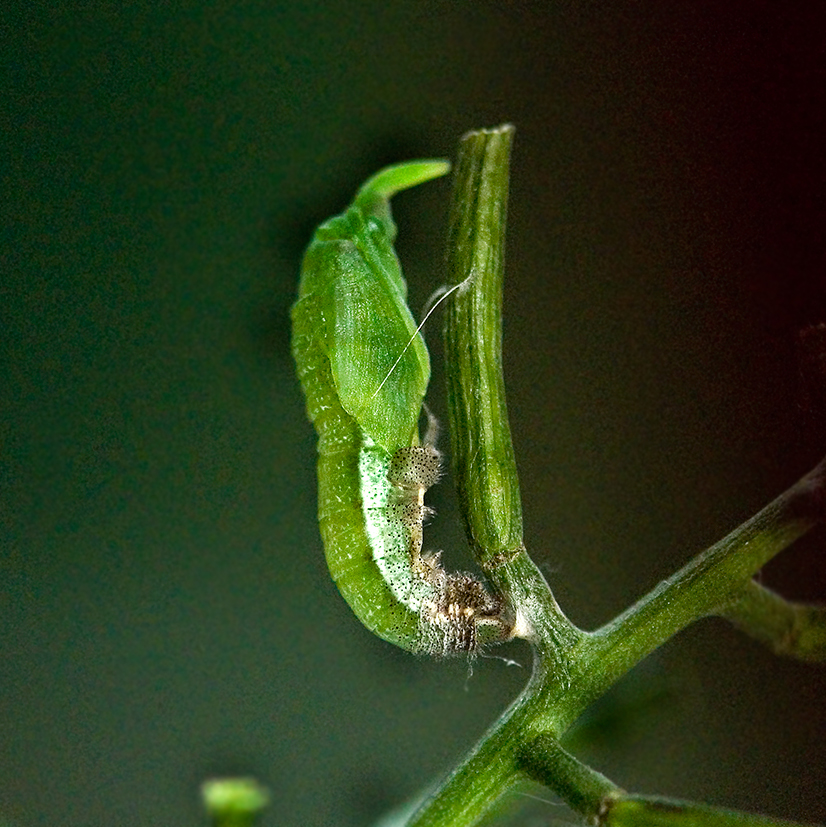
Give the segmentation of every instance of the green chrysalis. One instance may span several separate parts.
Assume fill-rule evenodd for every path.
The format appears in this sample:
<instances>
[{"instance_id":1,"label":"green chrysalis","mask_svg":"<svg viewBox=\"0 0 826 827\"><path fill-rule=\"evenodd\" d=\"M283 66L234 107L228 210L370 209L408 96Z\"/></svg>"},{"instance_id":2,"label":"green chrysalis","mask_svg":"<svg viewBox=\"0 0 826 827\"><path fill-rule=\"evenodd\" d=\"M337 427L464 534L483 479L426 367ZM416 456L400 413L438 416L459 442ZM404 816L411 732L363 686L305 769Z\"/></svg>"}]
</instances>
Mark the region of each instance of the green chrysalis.
<instances>
[{"instance_id":1,"label":"green chrysalis","mask_svg":"<svg viewBox=\"0 0 826 827\"><path fill-rule=\"evenodd\" d=\"M360 188L350 208L319 226L304 256L298 299L292 309L294 358L306 398L308 414L318 433L319 522L329 570L341 593L364 625L386 640L410 651L443 654L474 650L480 639L501 639L508 635L500 601L486 592L478 580L468 575L444 572L436 555L422 553L422 523L428 511L423 501L424 492L439 477L439 454L434 445L435 429L433 420L422 445L417 430L430 373L429 354L406 303L406 285L392 244L396 234L388 200L397 192L445 174L450 168L446 161L424 160L384 168Z\"/></svg>"}]
</instances>

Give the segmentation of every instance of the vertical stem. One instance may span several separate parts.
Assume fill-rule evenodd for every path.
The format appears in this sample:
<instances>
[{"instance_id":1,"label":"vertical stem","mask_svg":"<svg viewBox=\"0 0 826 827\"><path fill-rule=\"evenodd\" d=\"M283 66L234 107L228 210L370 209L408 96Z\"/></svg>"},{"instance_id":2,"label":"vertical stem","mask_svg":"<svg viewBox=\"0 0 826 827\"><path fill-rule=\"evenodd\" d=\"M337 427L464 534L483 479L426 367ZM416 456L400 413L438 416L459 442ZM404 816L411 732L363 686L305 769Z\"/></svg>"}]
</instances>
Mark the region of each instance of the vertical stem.
<instances>
[{"instance_id":1,"label":"vertical stem","mask_svg":"<svg viewBox=\"0 0 826 827\"><path fill-rule=\"evenodd\" d=\"M511 560L522 548L521 500L505 400L501 352L502 285L504 270L504 245L508 192L510 148L514 130L509 124L498 128L468 133L461 141L451 210L448 253L449 280L453 284L463 283L447 306L445 333L449 416L456 481L467 532L475 557L484 568Z\"/></svg>"},{"instance_id":2,"label":"vertical stem","mask_svg":"<svg viewBox=\"0 0 826 827\"><path fill-rule=\"evenodd\" d=\"M513 632L534 642L541 658L549 657L560 668L564 654L581 636L560 609L540 572L528 557L523 546L521 497L507 411L502 363L502 300L510 151L514 130L510 125L466 134L460 144L451 209L448 254L449 281L460 286L447 304L445 330L445 352L449 417L455 477L467 535L475 558L486 571L496 591L507 595L518 611Z\"/></svg>"},{"instance_id":3,"label":"vertical stem","mask_svg":"<svg viewBox=\"0 0 826 827\"><path fill-rule=\"evenodd\" d=\"M456 174L450 226L449 267L454 284L463 284L448 304L445 334L450 423L457 483L468 536L477 559L486 570L493 585L518 607L522 628L520 632L535 644L535 670L527 688L430 799L417 811L408 827L463 827L477 823L504 794L526 778L516 755L536 720L553 727L552 697L564 691L569 670L564 660L583 635L562 614L540 572L528 557L522 543L521 500L506 408L501 356L502 289L510 146L514 128L508 126L470 133L462 139Z\"/></svg>"}]
</instances>

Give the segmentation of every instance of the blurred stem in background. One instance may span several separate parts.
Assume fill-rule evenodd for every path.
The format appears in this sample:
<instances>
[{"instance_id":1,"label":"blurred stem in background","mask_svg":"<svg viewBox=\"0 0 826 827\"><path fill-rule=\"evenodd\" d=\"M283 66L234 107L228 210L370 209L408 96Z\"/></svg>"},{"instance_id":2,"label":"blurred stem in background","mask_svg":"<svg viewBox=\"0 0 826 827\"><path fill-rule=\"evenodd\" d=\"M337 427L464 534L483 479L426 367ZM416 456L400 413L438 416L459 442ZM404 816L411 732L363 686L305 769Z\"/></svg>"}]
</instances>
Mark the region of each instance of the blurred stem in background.
<instances>
[{"instance_id":1,"label":"blurred stem in background","mask_svg":"<svg viewBox=\"0 0 826 827\"><path fill-rule=\"evenodd\" d=\"M211 827L251 827L270 802L269 790L253 778L224 778L205 781L201 788L202 801L209 817Z\"/></svg>"}]
</instances>

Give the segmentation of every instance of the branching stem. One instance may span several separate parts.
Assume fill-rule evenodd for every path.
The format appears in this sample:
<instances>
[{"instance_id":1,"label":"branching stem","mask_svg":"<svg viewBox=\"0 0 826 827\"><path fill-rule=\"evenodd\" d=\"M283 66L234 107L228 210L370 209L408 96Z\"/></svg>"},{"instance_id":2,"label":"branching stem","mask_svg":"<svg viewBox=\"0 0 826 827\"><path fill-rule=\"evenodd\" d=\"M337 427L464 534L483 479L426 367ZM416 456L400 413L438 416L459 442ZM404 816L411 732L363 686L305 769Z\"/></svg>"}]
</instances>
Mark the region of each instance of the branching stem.
<instances>
[{"instance_id":1,"label":"branching stem","mask_svg":"<svg viewBox=\"0 0 826 827\"><path fill-rule=\"evenodd\" d=\"M799 657L823 657L826 646L826 618L822 610L790 604L753 583L752 576L772 558L823 519L826 500L826 460L739 528L700 554L607 625L593 632L583 632L568 620L522 544L521 503L505 402L501 360L501 299L511 126L467 134L461 142L450 225L449 268L453 284L468 281L449 304L445 330L450 422L457 483L471 548L495 589L507 599L513 611L515 634L530 641L534 652L533 675L522 693L408 824L412 827L468 827L478 822L504 795L529 779L541 781L593 823L609 826L671 825L675 827L783 824L774 820L688 803L628 794L560 747L560 738L588 706L645 657L694 620L719 614L774 646Z\"/></svg>"}]
</instances>

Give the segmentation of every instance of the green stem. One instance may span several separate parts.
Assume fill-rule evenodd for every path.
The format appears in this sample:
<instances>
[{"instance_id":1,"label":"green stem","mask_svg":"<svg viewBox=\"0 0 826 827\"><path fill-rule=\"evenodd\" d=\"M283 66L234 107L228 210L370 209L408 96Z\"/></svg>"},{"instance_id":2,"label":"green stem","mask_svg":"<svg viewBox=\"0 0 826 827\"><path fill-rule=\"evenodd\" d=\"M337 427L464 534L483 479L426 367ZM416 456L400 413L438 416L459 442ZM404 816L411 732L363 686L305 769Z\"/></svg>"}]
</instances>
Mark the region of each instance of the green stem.
<instances>
[{"instance_id":1,"label":"green stem","mask_svg":"<svg viewBox=\"0 0 826 827\"><path fill-rule=\"evenodd\" d=\"M410 823L418 827L474 825L503 794L524 778L516 754L538 711L535 706L553 686L560 695L568 683L567 652L572 651L583 636L563 614L541 574L525 552L522 542L521 501L505 402L501 355L502 289L509 150L514 128L506 126L467 134L461 141L450 221L449 269L454 284L463 283L449 302L445 330L449 414L457 485L470 544L496 590L507 595L512 606L519 608L514 619L516 633L531 640L537 652L533 677L522 694Z\"/></svg>"},{"instance_id":2,"label":"green stem","mask_svg":"<svg viewBox=\"0 0 826 827\"><path fill-rule=\"evenodd\" d=\"M728 619L738 628L771 648L774 653L810 662L826 662L826 607L790 601L785 599L754 581L750 581L739 600L721 612L722 616Z\"/></svg>"},{"instance_id":3,"label":"green stem","mask_svg":"<svg viewBox=\"0 0 826 827\"><path fill-rule=\"evenodd\" d=\"M468 536L474 554L482 566L490 567L509 560L522 549L521 499L505 399L501 349L502 333L502 287L504 271L504 245L509 179L509 154L514 128L507 125L494 129L469 133L462 139L456 168L448 243L448 277L452 285L461 285L447 303L445 327L445 359L447 367L448 400L455 478Z\"/></svg>"},{"instance_id":4,"label":"green stem","mask_svg":"<svg viewBox=\"0 0 826 827\"><path fill-rule=\"evenodd\" d=\"M420 809L406 827L469 827L476 824L505 794L519 783L523 777L517 765L511 743L512 735L507 713L446 780L440 788Z\"/></svg>"},{"instance_id":5,"label":"green stem","mask_svg":"<svg viewBox=\"0 0 826 827\"><path fill-rule=\"evenodd\" d=\"M547 735L539 735L520 752L520 762L526 773L533 779L542 783L564 800L572 809L585 817L594 824L605 807L605 802L622 794L622 790L607 778L584 764L569 753L554 739Z\"/></svg>"},{"instance_id":6,"label":"green stem","mask_svg":"<svg viewBox=\"0 0 826 827\"><path fill-rule=\"evenodd\" d=\"M520 756L522 767L531 778L544 784L590 823L599 827L794 827L794 822L692 802L638 794L627 793L600 773L585 765L549 736L541 735L528 744Z\"/></svg>"},{"instance_id":7,"label":"green stem","mask_svg":"<svg viewBox=\"0 0 826 827\"><path fill-rule=\"evenodd\" d=\"M473 553L498 591L508 596L510 605L517 608L514 632L535 644L541 656L550 658L564 670L564 655L582 636L561 611L547 584L525 552L522 537L521 498L506 405L502 360L502 296L510 148L514 131L509 125L469 133L461 139L450 218L448 267L451 284L460 286L446 306L445 349L450 431L452 440L455 478L467 534Z\"/></svg>"},{"instance_id":8,"label":"green stem","mask_svg":"<svg viewBox=\"0 0 826 827\"><path fill-rule=\"evenodd\" d=\"M581 632L564 616L548 585L522 546L521 504L506 409L501 366L501 296L508 161L512 127L467 134L462 142L451 215L450 269L455 283L467 281L447 307L446 348L450 422L460 499L471 545L494 587L508 598L513 608L516 634L532 642L535 668L524 691L430 799L415 813L408 827L468 827L477 823L505 793L530 778L541 780L578 811L603 825L658 824L688 827L695 825L775 824L779 822L697 805L629 795L562 749L557 741L585 709L632 667L675 634L699 618L720 613L756 627L765 611L751 593L750 578L767 562L822 519L826 500L826 461L724 539L703 552L609 624L593 633ZM811 633L819 640L823 630L813 620Z\"/></svg>"},{"instance_id":9,"label":"green stem","mask_svg":"<svg viewBox=\"0 0 826 827\"><path fill-rule=\"evenodd\" d=\"M605 691L636 664L678 632L697 619L722 612L737 602L752 576L771 559L822 520L826 495L826 460L810 473L719 542L697 556L671 577L661 583L625 612L583 641L581 657L576 664L579 675L575 714Z\"/></svg>"},{"instance_id":10,"label":"green stem","mask_svg":"<svg viewBox=\"0 0 826 827\"><path fill-rule=\"evenodd\" d=\"M715 807L699 803L683 801L656 796L634 795L625 795L615 799L609 799L598 822L598 827L804 827L800 823L744 812Z\"/></svg>"}]
</instances>

